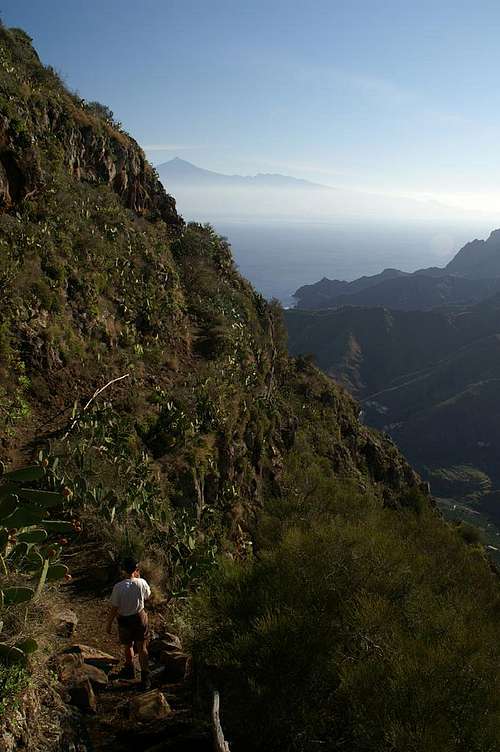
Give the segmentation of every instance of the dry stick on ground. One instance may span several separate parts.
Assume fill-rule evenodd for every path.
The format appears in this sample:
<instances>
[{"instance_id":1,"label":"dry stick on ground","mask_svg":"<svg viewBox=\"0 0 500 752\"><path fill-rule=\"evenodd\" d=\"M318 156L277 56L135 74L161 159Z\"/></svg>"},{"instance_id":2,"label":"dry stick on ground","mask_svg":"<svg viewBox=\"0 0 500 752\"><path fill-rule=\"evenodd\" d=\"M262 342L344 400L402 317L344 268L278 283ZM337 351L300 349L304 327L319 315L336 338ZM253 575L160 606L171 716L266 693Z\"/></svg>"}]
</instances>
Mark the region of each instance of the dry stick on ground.
<instances>
[{"instance_id":1,"label":"dry stick on ground","mask_svg":"<svg viewBox=\"0 0 500 752\"><path fill-rule=\"evenodd\" d=\"M68 429L62 438L65 439L73 429L78 422L81 416L88 408L95 398L111 385L126 378L131 374L128 373L126 374L111 380L102 387L95 391L91 398L87 402L83 408L73 420L70 425Z\"/></svg>"},{"instance_id":2,"label":"dry stick on ground","mask_svg":"<svg viewBox=\"0 0 500 752\"><path fill-rule=\"evenodd\" d=\"M214 748L215 752L230 752L229 745L225 739L220 720L219 708L220 704L219 691L214 691L213 698L212 719L214 742Z\"/></svg>"}]
</instances>

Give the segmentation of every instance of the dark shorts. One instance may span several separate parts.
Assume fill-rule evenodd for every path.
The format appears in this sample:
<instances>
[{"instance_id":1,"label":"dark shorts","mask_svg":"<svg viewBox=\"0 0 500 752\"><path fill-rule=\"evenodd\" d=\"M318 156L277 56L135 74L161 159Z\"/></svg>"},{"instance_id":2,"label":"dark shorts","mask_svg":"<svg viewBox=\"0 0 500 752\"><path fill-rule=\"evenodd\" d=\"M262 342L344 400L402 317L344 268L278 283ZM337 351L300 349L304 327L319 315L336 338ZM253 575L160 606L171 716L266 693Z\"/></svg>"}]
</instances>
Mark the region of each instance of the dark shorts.
<instances>
[{"instance_id":1,"label":"dark shorts","mask_svg":"<svg viewBox=\"0 0 500 752\"><path fill-rule=\"evenodd\" d=\"M142 609L139 613L128 616L118 616L118 630L120 643L124 645L131 645L135 642L143 642L147 640L149 632L148 623L148 617L146 611Z\"/></svg>"}]
</instances>

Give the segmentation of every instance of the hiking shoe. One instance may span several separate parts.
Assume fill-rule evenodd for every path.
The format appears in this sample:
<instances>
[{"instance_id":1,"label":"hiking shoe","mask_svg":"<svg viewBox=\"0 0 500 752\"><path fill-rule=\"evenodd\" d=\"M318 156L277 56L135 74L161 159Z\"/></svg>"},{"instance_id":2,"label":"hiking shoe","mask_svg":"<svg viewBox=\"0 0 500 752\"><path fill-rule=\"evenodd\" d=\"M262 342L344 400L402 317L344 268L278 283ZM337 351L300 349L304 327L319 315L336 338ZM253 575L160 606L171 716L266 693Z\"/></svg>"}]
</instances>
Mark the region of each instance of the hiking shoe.
<instances>
[{"instance_id":1,"label":"hiking shoe","mask_svg":"<svg viewBox=\"0 0 500 752\"><path fill-rule=\"evenodd\" d=\"M133 664L125 664L118 674L119 679L131 680L135 679L135 672Z\"/></svg>"},{"instance_id":2,"label":"hiking shoe","mask_svg":"<svg viewBox=\"0 0 500 752\"><path fill-rule=\"evenodd\" d=\"M148 672L143 671L141 674L141 683L140 687L142 691L149 691L151 688L151 680Z\"/></svg>"}]
</instances>

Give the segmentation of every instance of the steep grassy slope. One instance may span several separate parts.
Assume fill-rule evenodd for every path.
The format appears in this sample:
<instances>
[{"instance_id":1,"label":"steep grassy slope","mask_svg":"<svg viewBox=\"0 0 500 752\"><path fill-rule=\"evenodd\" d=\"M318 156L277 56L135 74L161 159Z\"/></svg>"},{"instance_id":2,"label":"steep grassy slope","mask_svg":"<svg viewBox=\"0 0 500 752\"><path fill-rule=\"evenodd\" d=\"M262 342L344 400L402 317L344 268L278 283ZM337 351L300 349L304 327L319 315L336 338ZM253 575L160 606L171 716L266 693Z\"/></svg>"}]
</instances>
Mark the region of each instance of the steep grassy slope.
<instances>
[{"instance_id":1,"label":"steep grassy slope","mask_svg":"<svg viewBox=\"0 0 500 752\"><path fill-rule=\"evenodd\" d=\"M499 587L481 547L464 543L463 530L445 524L434 509L420 481L389 438L361 424L355 400L305 359L287 356L281 310L265 302L236 271L228 245L209 228L183 224L136 143L116 124L104 106L84 103L67 92L52 71L42 68L23 31L0 29L0 133L3 195L0 268L0 458L10 466L39 456L51 484L68 486L64 514L77 515L93 545L101 544L103 565L86 567L89 582L108 587L116 575L119 556L131 551L147 560L156 589L173 597L168 607L181 613L186 632L191 631L202 683L204 671L224 684L234 738L245 748L237 729L250 721L241 701L248 697L252 727L270 729L273 745L253 733L254 749L308 749L319 739L325 749L429 750L428 735L439 729L440 750L494 750L500 738ZM299 715L282 679L284 665L308 666L314 649L324 645L313 661ZM381 677L388 677L388 687L366 725L360 718ZM432 719L422 734L403 704ZM429 677L437 686L455 688L437 708ZM262 670L255 678L246 658L256 645ZM262 698L274 697L280 713L263 715ZM292 672L295 697L302 677ZM420 655L425 655L425 677L419 670ZM329 623L333 642L322 640ZM2 639L16 641L14 627ZM199 600L191 605L193 592L202 589Z\"/></svg>"}]
</instances>

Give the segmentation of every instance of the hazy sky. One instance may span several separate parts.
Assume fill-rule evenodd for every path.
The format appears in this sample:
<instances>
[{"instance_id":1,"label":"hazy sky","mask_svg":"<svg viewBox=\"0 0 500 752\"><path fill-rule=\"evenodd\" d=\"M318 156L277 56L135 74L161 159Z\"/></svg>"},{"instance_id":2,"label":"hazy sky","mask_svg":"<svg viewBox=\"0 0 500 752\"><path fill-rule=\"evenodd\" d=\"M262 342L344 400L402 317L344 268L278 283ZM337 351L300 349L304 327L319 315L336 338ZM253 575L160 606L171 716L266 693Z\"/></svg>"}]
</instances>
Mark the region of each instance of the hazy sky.
<instances>
[{"instance_id":1,"label":"hazy sky","mask_svg":"<svg viewBox=\"0 0 500 752\"><path fill-rule=\"evenodd\" d=\"M2 0L0 13L6 25L22 27L32 36L43 61L54 66L81 96L106 102L157 164L177 155L210 169L231 173L280 172L331 184L413 196L428 196L469 209L500 210L499 150L500 136L500 3L496 0L346 0L180 0Z\"/></svg>"}]
</instances>

